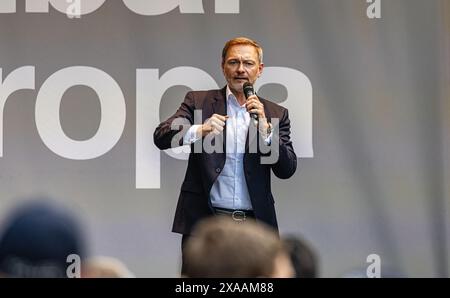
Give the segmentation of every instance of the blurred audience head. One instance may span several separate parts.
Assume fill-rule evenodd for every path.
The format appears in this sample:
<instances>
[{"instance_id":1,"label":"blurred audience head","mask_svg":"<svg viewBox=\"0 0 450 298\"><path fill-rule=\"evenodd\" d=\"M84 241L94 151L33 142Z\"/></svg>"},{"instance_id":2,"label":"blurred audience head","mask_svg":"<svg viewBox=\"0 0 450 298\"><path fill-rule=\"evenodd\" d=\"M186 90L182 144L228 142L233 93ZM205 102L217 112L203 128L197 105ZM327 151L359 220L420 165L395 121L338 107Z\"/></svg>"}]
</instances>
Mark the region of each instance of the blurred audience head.
<instances>
[{"instance_id":1,"label":"blurred audience head","mask_svg":"<svg viewBox=\"0 0 450 298\"><path fill-rule=\"evenodd\" d=\"M81 277L88 278L134 278L135 276L126 266L124 263L117 259L112 257L102 256L92 257L85 260L83 267L83 276Z\"/></svg>"},{"instance_id":2,"label":"blurred audience head","mask_svg":"<svg viewBox=\"0 0 450 298\"><path fill-rule=\"evenodd\" d=\"M317 255L311 245L300 237L291 235L290 236L284 237L283 240L288 251L290 256L293 267L295 271L295 277L300 278L318 278L318 259Z\"/></svg>"},{"instance_id":3,"label":"blurred audience head","mask_svg":"<svg viewBox=\"0 0 450 298\"><path fill-rule=\"evenodd\" d=\"M204 220L197 225L187 243L184 254L185 261L185 276L195 278L203 277L212 278L228 278L237 277L241 278L262 277L294 277L294 272L291 262L282 242L272 228L253 221L236 222L229 218L222 216L216 216Z\"/></svg>"},{"instance_id":4,"label":"blurred audience head","mask_svg":"<svg viewBox=\"0 0 450 298\"><path fill-rule=\"evenodd\" d=\"M68 267L67 259L69 255L76 255L83 259L86 250L84 235L76 217L66 209L52 201L45 199L34 199L17 208L7 219L0 232L0 274L7 277L67 277L66 271Z\"/></svg>"}]
</instances>

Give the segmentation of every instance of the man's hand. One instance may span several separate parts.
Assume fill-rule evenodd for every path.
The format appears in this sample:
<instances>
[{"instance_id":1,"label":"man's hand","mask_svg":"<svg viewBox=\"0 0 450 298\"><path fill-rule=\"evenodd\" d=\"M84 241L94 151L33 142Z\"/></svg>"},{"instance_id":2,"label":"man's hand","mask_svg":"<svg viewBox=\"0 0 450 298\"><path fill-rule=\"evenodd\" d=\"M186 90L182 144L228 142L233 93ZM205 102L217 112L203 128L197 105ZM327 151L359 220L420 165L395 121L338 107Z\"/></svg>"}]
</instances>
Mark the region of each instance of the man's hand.
<instances>
[{"instance_id":1,"label":"man's hand","mask_svg":"<svg viewBox=\"0 0 450 298\"><path fill-rule=\"evenodd\" d=\"M251 95L247 100L245 104L245 106L247 110L250 114L254 114L258 115L258 119L261 118L266 118L264 110L264 105L261 103L256 95Z\"/></svg>"},{"instance_id":2,"label":"man's hand","mask_svg":"<svg viewBox=\"0 0 450 298\"><path fill-rule=\"evenodd\" d=\"M245 106L248 112L252 114L257 114L258 116L258 129L263 136L263 137L267 137L268 136L267 132L269 127L270 127L270 123L268 123L264 110L264 105L261 103L256 95L251 95L253 96L248 97L247 102L246 100Z\"/></svg>"},{"instance_id":3,"label":"man's hand","mask_svg":"<svg viewBox=\"0 0 450 298\"><path fill-rule=\"evenodd\" d=\"M224 116L217 114L213 114L212 116L205 121L205 123L198 128L197 133L198 136L205 136L211 133L218 135L223 131L225 124L226 120L229 116L226 115Z\"/></svg>"}]
</instances>

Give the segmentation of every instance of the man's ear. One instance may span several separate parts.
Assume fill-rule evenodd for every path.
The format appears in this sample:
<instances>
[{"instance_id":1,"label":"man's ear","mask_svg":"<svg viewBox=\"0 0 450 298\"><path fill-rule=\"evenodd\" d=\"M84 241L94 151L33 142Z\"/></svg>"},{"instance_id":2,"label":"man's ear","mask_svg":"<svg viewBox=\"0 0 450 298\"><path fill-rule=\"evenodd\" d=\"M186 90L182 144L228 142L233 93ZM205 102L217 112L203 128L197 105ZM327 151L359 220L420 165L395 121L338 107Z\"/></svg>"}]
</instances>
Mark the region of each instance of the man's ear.
<instances>
[{"instance_id":1,"label":"man's ear","mask_svg":"<svg viewBox=\"0 0 450 298\"><path fill-rule=\"evenodd\" d=\"M262 74L264 67L264 63L261 63L259 66L259 71L258 76L259 78Z\"/></svg>"}]
</instances>

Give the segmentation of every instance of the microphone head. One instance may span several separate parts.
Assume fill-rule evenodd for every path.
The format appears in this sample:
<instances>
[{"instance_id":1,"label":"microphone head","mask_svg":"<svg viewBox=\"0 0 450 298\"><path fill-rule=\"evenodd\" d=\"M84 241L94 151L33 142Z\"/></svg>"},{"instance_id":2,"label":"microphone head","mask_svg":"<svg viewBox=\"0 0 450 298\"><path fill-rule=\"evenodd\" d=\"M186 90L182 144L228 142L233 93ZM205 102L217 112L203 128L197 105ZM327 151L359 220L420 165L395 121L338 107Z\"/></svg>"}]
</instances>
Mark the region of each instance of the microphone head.
<instances>
[{"instance_id":1,"label":"microphone head","mask_svg":"<svg viewBox=\"0 0 450 298\"><path fill-rule=\"evenodd\" d=\"M254 95L254 90L253 85L249 82L245 82L243 85L243 91L246 98L247 98L252 95Z\"/></svg>"}]
</instances>

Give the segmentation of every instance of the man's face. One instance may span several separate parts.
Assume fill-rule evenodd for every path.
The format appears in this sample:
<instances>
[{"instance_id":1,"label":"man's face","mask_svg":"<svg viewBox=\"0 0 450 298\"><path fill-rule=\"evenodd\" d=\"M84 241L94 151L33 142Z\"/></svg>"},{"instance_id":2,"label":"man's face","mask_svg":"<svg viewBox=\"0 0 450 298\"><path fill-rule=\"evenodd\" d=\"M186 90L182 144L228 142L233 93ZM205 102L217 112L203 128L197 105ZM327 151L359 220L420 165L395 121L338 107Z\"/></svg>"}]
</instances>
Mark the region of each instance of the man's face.
<instances>
[{"instance_id":1,"label":"man's face","mask_svg":"<svg viewBox=\"0 0 450 298\"><path fill-rule=\"evenodd\" d=\"M259 62L258 54L256 48L250 45L236 45L229 48L225 58L222 64L222 69L226 80L231 90L238 93L242 93L243 85L246 82L255 83L255 82L262 72L264 65Z\"/></svg>"}]
</instances>

